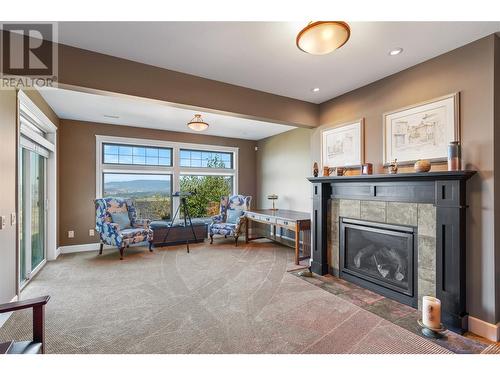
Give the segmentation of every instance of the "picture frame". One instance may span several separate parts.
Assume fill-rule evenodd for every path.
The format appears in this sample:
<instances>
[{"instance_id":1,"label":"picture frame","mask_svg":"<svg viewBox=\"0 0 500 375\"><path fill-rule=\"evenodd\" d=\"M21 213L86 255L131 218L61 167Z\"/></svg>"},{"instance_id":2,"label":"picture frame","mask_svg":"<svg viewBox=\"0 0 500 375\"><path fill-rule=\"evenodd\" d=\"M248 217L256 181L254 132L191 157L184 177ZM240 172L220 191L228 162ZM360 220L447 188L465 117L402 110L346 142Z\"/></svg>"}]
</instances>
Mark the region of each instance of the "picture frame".
<instances>
[{"instance_id":1,"label":"picture frame","mask_svg":"<svg viewBox=\"0 0 500 375\"><path fill-rule=\"evenodd\" d=\"M447 160L447 148L450 141L460 141L459 100L458 92L388 112L383 114L383 166L387 166L396 158L399 165L407 165L415 163L418 159L424 159L434 162L442 162Z\"/></svg>"},{"instance_id":2,"label":"picture frame","mask_svg":"<svg viewBox=\"0 0 500 375\"><path fill-rule=\"evenodd\" d=\"M345 167L349 168L359 166L364 163L364 118L354 121L333 126L323 130L321 133L321 162L323 167L327 166L328 168Z\"/></svg>"}]
</instances>

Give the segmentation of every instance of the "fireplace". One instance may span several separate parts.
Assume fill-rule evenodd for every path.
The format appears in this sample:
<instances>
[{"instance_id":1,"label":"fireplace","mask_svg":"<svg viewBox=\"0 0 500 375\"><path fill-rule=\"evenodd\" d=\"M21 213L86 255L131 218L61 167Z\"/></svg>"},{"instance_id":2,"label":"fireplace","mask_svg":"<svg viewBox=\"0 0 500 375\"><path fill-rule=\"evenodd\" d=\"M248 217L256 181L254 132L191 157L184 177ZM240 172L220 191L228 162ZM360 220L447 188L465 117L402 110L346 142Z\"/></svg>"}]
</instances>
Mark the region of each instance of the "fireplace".
<instances>
[{"instance_id":1,"label":"fireplace","mask_svg":"<svg viewBox=\"0 0 500 375\"><path fill-rule=\"evenodd\" d=\"M417 284L416 280L418 259L417 254L416 227L394 225L369 221L345 218L341 217L339 221L340 229L339 247L340 253L340 277L381 294L411 306L417 307Z\"/></svg>"}]
</instances>

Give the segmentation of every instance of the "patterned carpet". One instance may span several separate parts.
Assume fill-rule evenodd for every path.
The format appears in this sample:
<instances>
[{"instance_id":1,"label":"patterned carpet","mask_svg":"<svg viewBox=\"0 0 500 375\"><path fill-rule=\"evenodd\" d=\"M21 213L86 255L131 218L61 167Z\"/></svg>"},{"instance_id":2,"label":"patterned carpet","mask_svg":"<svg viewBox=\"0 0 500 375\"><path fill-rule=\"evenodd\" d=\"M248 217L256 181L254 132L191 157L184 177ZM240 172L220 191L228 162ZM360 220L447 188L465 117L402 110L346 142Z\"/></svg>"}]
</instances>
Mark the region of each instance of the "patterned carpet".
<instances>
[{"instance_id":1,"label":"patterned carpet","mask_svg":"<svg viewBox=\"0 0 500 375\"><path fill-rule=\"evenodd\" d=\"M231 241L219 240L211 246L207 244L193 245L188 255L183 246L156 250L152 253L139 248L128 250L124 261L119 261L117 251L107 250L101 257L95 252L62 255L57 261L50 262L22 293L22 298L51 294L46 316L47 353L435 353L451 353L448 350L287 272L293 258L293 250L268 242L256 242L235 248ZM14 314L0 330L0 342L10 339L30 338L31 332L31 312L20 312Z\"/></svg>"}]
</instances>

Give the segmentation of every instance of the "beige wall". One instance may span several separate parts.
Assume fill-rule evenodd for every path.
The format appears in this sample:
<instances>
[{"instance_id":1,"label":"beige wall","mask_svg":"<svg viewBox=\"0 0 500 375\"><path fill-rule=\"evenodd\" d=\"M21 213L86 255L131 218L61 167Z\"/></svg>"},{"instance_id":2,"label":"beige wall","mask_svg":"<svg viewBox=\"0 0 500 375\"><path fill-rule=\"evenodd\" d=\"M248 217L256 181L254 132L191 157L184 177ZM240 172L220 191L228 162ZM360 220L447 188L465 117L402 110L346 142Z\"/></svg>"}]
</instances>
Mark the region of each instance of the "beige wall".
<instances>
[{"instance_id":1,"label":"beige wall","mask_svg":"<svg viewBox=\"0 0 500 375\"><path fill-rule=\"evenodd\" d=\"M310 148L310 142L311 130L298 128L272 137L267 138L258 142L257 163L257 184L258 208L267 208L272 207L272 203L266 198L268 194L276 194L280 197L276 202L277 208L311 212L311 186L306 177L311 175Z\"/></svg>"},{"instance_id":2,"label":"beige wall","mask_svg":"<svg viewBox=\"0 0 500 375\"><path fill-rule=\"evenodd\" d=\"M16 226L10 226L10 216L12 212L16 212L16 133L16 120L17 108L16 92L13 88L12 90L0 90L0 150L2 150L2 155L0 158L0 169L2 172L2 183L0 183L0 215L7 217L7 226L2 230L0 230L0 303L9 302L16 294Z\"/></svg>"},{"instance_id":3,"label":"beige wall","mask_svg":"<svg viewBox=\"0 0 500 375\"><path fill-rule=\"evenodd\" d=\"M315 129L311 142L313 153L313 160L320 160L320 131L325 127L365 117L365 149L366 161L374 164L375 172L382 172L382 113L459 91L461 95L461 107L460 111L462 130L463 158L467 169L477 170L478 174L469 183L469 200L467 242L467 288L468 310L475 317L494 323L500 319L495 303L495 266L495 240L494 211L494 110L493 96L494 90L494 56L495 36L492 35L359 89L353 91L320 105L320 128Z\"/></svg>"},{"instance_id":4,"label":"beige wall","mask_svg":"<svg viewBox=\"0 0 500 375\"><path fill-rule=\"evenodd\" d=\"M256 197L256 185L255 180L256 168L255 141L228 138L176 132L85 122L66 120L61 120L59 128L58 157L59 183L59 246L94 243L98 241L98 237L89 237L88 230L95 227L95 214L94 205L96 180L96 135L106 135L170 141L239 147L239 193ZM75 237L71 239L67 238L67 230L75 230Z\"/></svg>"}]
</instances>

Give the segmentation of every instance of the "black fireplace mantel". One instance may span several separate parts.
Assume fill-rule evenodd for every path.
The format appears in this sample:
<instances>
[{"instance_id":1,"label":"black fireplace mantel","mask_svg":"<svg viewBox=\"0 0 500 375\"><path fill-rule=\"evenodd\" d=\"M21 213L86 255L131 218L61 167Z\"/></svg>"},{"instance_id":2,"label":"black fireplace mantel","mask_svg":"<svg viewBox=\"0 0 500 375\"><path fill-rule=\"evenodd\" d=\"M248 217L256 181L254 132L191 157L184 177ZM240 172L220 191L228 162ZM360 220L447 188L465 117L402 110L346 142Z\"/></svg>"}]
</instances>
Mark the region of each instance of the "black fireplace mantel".
<instances>
[{"instance_id":1,"label":"black fireplace mantel","mask_svg":"<svg viewBox=\"0 0 500 375\"><path fill-rule=\"evenodd\" d=\"M333 198L433 204L436 208L436 297L441 300L443 322L448 328L461 333L467 328L467 317L465 293L466 215L466 182L477 172L469 170L463 171L441 171L435 172L344 176L312 177L308 179L313 185L312 246L312 258L311 269L314 273L322 275L328 273L327 248L327 208L328 200Z\"/></svg>"}]
</instances>

